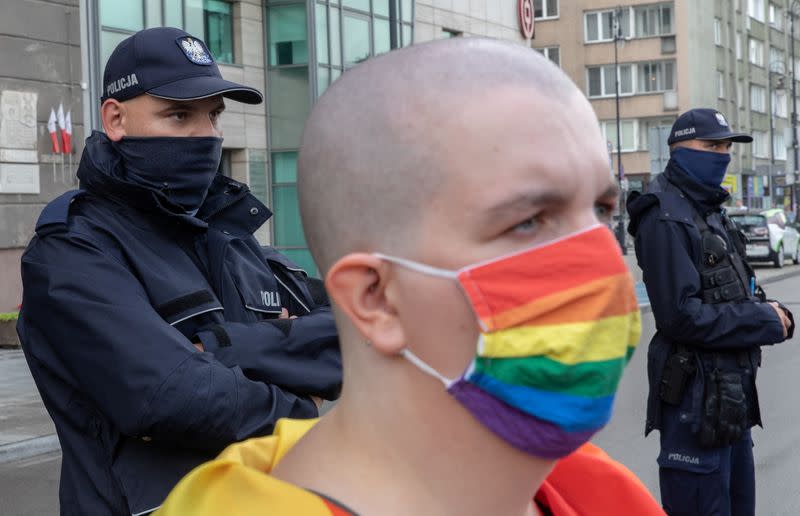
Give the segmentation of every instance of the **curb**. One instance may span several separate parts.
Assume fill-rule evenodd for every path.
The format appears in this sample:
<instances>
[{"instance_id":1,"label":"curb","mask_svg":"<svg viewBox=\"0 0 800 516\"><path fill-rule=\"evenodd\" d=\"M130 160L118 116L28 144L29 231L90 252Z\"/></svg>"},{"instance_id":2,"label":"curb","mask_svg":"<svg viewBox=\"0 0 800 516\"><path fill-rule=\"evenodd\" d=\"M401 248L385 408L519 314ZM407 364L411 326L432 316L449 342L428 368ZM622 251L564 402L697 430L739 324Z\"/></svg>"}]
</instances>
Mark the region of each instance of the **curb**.
<instances>
[{"instance_id":1,"label":"curb","mask_svg":"<svg viewBox=\"0 0 800 516\"><path fill-rule=\"evenodd\" d=\"M0 464L13 462L56 451L60 449L59 442L56 433L19 441L0 446Z\"/></svg>"}]
</instances>

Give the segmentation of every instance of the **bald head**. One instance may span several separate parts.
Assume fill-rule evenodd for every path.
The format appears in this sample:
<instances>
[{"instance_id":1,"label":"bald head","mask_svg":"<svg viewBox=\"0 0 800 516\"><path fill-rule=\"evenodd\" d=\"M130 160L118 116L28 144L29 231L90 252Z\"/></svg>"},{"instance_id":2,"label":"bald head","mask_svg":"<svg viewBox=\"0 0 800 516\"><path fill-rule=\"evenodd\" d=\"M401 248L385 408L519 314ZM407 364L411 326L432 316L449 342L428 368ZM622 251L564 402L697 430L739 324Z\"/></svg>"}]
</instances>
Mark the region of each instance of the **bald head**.
<instances>
[{"instance_id":1,"label":"bald head","mask_svg":"<svg viewBox=\"0 0 800 516\"><path fill-rule=\"evenodd\" d=\"M465 107L472 103L484 103L496 96L514 91L539 97L566 117L578 101L585 111L588 105L580 92L563 72L533 50L517 45L478 38L459 38L414 46L371 59L343 75L325 94L314 108L306 125L298 165L298 185L301 214L308 244L322 272L347 253L376 251L413 257L416 231L429 213L437 211L437 195L458 178L458 171L447 166L449 157L462 151L452 137L467 126L473 130L476 121L464 115ZM547 124L552 113L541 112L542 123ZM487 180L491 180L491 170L486 170Z\"/></svg>"}]
</instances>

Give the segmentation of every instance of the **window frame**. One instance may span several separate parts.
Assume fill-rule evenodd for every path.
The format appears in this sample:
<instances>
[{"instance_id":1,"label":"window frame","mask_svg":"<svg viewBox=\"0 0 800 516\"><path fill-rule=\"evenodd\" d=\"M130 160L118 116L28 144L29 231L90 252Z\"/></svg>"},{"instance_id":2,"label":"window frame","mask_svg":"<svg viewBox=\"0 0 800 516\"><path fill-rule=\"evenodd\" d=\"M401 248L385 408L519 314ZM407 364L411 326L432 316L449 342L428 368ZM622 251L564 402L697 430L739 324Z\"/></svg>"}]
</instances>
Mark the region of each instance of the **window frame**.
<instances>
[{"instance_id":1,"label":"window frame","mask_svg":"<svg viewBox=\"0 0 800 516\"><path fill-rule=\"evenodd\" d=\"M632 142L632 147L624 147L625 142L623 140L621 151L623 154L627 153L638 152L640 151L639 136L639 119L633 118L628 118L624 119L620 118L620 135L624 134L623 125L629 123L633 124L631 132L633 141ZM613 138L616 138L616 119L600 121L601 132L606 142L611 142L608 131L609 127L613 132ZM612 154L617 154L617 145L612 142Z\"/></svg>"},{"instance_id":2,"label":"window frame","mask_svg":"<svg viewBox=\"0 0 800 516\"><path fill-rule=\"evenodd\" d=\"M606 70L615 68L615 64L607 64L603 65L586 66L586 97L592 99L597 99L613 97L617 94L615 91L609 92L605 92ZM628 97L636 95L637 74L638 70L637 63L620 63L617 72L617 78L620 82L620 97ZM589 75L591 69L600 69L601 77L600 75L601 95L591 95L590 88L590 79ZM623 91L622 78L622 70L625 66L631 69L631 92L627 93Z\"/></svg>"},{"instance_id":3,"label":"window frame","mask_svg":"<svg viewBox=\"0 0 800 516\"><path fill-rule=\"evenodd\" d=\"M549 14L547 7L547 0L540 0L542 7L542 12L545 13L544 15L539 17L535 16L537 0L533 0L532 4L534 17L534 20L539 21L559 19L560 15L560 0L556 0L555 14Z\"/></svg>"},{"instance_id":4,"label":"window frame","mask_svg":"<svg viewBox=\"0 0 800 516\"><path fill-rule=\"evenodd\" d=\"M752 37L748 39L748 63L764 68L764 42L758 39ZM753 60L754 50L754 44L757 49L761 48L758 51L759 60L755 61Z\"/></svg>"}]
</instances>

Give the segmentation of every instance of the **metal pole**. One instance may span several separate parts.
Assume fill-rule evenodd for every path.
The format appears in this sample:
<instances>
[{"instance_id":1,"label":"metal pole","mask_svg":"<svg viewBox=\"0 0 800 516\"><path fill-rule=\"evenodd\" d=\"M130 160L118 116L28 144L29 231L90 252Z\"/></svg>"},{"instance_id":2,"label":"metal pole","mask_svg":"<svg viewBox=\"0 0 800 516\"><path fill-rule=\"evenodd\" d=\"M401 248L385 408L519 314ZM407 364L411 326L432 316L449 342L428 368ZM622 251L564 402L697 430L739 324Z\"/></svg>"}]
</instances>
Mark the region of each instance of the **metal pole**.
<instances>
[{"instance_id":1,"label":"metal pole","mask_svg":"<svg viewBox=\"0 0 800 516\"><path fill-rule=\"evenodd\" d=\"M768 101L770 133L770 161L771 165L770 170L770 176L772 175L775 162L774 149L774 127L773 112L772 89L772 78L773 74L771 61L768 70Z\"/></svg>"},{"instance_id":2,"label":"metal pole","mask_svg":"<svg viewBox=\"0 0 800 516\"><path fill-rule=\"evenodd\" d=\"M622 156L621 151L621 133L620 110L620 79L618 57L618 42L621 38L621 27L620 16L621 8L618 6L614 13L614 42L615 82L616 121L617 135L617 165L618 179L621 189L624 181L621 160ZM626 192L622 189L619 200L619 214L617 232L618 241L623 255L627 255L627 249L624 225L625 201L624 197Z\"/></svg>"},{"instance_id":3,"label":"metal pole","mask_svg":"<svg viewBox=\"0 0 800 516\"><path fill-rule=\"evenodd\" d=\"M790 191L791 199L790 198L792 212L796 213L797 204L796 195L798 189L796 185L798 166L798 150L797 127L798 118L797 113L796 73L795 48L795 16L796 18L795 8L798 0L794 0L791 5L790 11L791 21L791 45L792 67L792 115L791 119L793 150L793 158L792 183Z\"/></svg>"}]
</instances>

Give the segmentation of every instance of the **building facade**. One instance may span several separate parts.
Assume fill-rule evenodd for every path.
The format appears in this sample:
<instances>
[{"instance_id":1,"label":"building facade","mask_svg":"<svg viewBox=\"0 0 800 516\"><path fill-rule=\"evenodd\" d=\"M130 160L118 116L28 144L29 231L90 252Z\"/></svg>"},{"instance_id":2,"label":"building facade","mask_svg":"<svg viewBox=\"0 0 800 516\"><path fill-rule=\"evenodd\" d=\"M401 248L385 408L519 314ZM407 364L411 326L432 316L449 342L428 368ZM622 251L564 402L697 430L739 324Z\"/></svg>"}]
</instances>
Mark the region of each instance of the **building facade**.
<instances>
[{"instance_id":1,"label":"building facade","mask_svg":"<svg viewBox=\"0 0 800 516\"><path fill-rule=\"evenodd\" d=\"M14 310L22 300L19 261L43 206L64 191L77 188L76 170L85 137L93 130L100 130L99 105L105 61L118 43L140 29L164 25L180 27L205 39L225 78L256 87L265 93L266 102L258 107L229 102L221 123L224 137L221 171L247 184L276 214L257 234L259 240L276 246L313 274L316 270L304 240L297 204L296 183L297 151L304 122L315 100L343 73L366 58L420 41L459 36L484 36L526 43L519 29L518 0L125 0L0 0L0 60L5 64L0 73L0 299L0 312ZM71 118L72 152L65 153L61 139L66 116L58 117L58 107ZM54 147L50 129L54 129L59 147ZM57 119L49 124L51 109Z\"/></svg>"},{"instance_id":2,"label":"building facade","mask_svg":"<svg viewBox=\"0 0 800 516\"><path fill-rule=\"evenodd\" d=\"M317 271L306 246L297 206L296 177L297 153L304 121L316 99L343 73L365 59L412 43L451 37L484 36L532 46L561 67L590 99L609 147L610 167L617 173L618 139L624 176L631 190L644 187L668 161L667 132L678 114L692 107L712 106L724 113L735 129L754 134L754 144L736 146L726 183L736 200L755 208L789 205L795 173L792 92L800 73L800 45L791 37L792 12L800 12L799 0L235 0L0 0L0 58L5 65L0 72L0 312L15 309L21 299L19 260L42 206L62 192L77 187L75 172L86 134L101 129L98 110L104 64L118 42L140 29L163 25L177 26L204 38L227 78L264 90L266 102L258 107L229 102L221 123L224 135L222 172L247 184L276 214L256 235L263 243L271 243L313 274ZM71 152L65 152L61 133L69 114L73 143ZM522 29L526 11L534 18L533 37L529 43ZM617 123L617 82L619 86L619 127Z\"/></svg>"},{"instance_id":3,"label":"building facade","mask_svg":"<svg viewBox=\"0 0 800 516\"><path fill-rule=\"evenodd\" d=\"M791 35L792 14L800 7L791 0L627 0L608 2L593 0L559 1L555 15L537 20L534 47L552 57L571 77L592 102L612 154L615 173L618 143L616 90L619 79L619 130L623 172L631 189L640 189L665 166L669 154L665 142L671 125L680 113L694 107L713 107L724 113L735 129L753 134L753 145L734 145L733 158L725 184L737 202L756 209L790 205L796 169L792 125L792 74L800 78L799 61L792 59L792 42L799 57L800 47Z\"/></svg>"}]
</instances>

